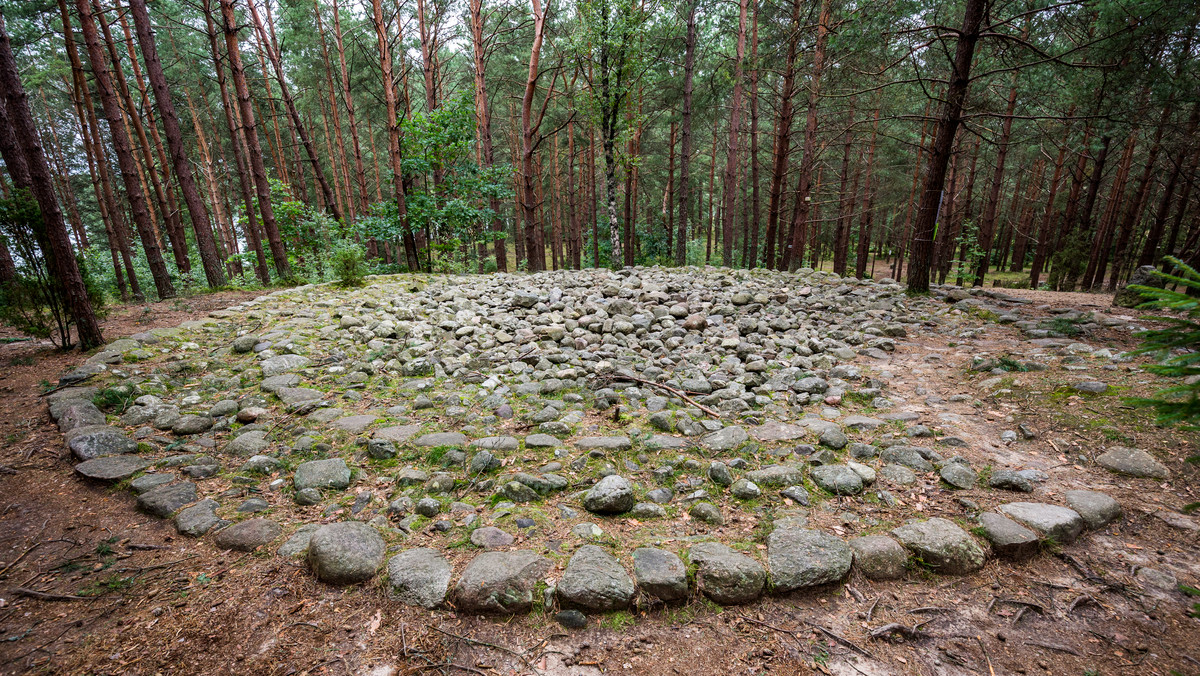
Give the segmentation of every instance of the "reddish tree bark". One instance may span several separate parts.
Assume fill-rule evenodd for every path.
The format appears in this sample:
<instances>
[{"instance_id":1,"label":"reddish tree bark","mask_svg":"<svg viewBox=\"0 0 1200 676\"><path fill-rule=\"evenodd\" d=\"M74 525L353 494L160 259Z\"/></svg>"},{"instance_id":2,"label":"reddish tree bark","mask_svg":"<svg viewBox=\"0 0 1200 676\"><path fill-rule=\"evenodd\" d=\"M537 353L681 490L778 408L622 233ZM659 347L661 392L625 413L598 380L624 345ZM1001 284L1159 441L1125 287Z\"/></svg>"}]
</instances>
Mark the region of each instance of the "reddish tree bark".
<instances>
[{"instance_id":1,"label":"reddish tree bark","mask_svg":"<svg viewBox=\"0 0 1200 676\"><path fill-rule=\"evenodd\" d=\"M218 287L226 283L220 254L208 218L208 213L194 180L189 159L184 150L181 130L156 47L145 0L129 0L138 37L139 44L166 137L176 177L190 216L207 281L210 287Z\"/></svg>"},{"instance_id":2,"label":"reddish tree bark","mask_svg":"<svg viewBox=\"0 0 1200 676\"><path fill-rule=\"evenodd\" d=\"M739 20L735 56L728 141L728 153L724 171L722 237L722 261L724 266L731 267L733 263L734 220L735 216L736 187L740 147L743 82L743 66L747 36L748 0L739 0Z\"/></svg>"},{"instance_id":3,"label":"reddish tree bark","mask_svg":"<svg viewBox=\"0 0 1200 676\"><path fill-rule=\"evenodd\" d=\"M962 27L958 34L955 56L944 102L932 144L913 230L908 280L909 293L928 293L934 231L942 198L946 171L970 81L970 69L986 6L986 0L967 0Z\"/></svg>"},{"instance_id":4,"label":"reddish tree bark","mask_svg":"<svg viewBox=\"0 0 1200 676\"><path fill-rule=\"evenodd\" d=\"M775 267L775 249L780 216L783 206L783 189L786 178L790 141L790 130L792 119L792 99L794 91L795 65L800 34L800 0L793 0L792 4L791 27L778 106L779 113L775 123L772 170L768 201L768 218L765 236L764 267L770 269Z\"/></svg>"},{"instance_id":5,"label":"reddish tree bark","mask_svg":"<svg viewBox=\"0 0 1200 676\"><path fill-rule=\"evenodd\" d=\"M123 116L112 82L104 52L88 0L76 0L77 9L80 15L81 26L105 115L108 121L113 148L117 158L133 218L142 242L158 295L163 299L175 297L175 292L153 229L137 166L124 125Z\"/></svg>"},{"instance_id":6,"label":"reddish tree bark","mask_svg":"<svg viewBox=\"0 0 1200 676\"><path fill-rule=\"evenodd\" d=\"M699 0L689 0L687 10L682 108L679 195L679 219L678 230L675 240L674 261L677 266L687 265L686 254L691 191L690 186L690 169L692 150L692 116L693 84L695 68L695 50L697 37L696 14Z\"/></svg>"},{"instance_id":7,"label":"reddish tree bark","mask_svg":"<svg viewBox=\"0 0 1200 676\"><path fill-rule=\"evenodd\" d=\"M474 100L479 141L480 166L490 170L494 165L494 153L491 132L491 117L486 87L486 54L484 38L484 19L482 5L482 0L469 0L470 23L473 49ZM508 271L506 238L496 236L493 247L497 270L501 272ZM491 196L488 203L495 215L491 224L492 231L497 234L503 232L503 222L500 216L500 199ZM569 126L568 132L570 148L568 162L573 159L573 135ZM578 223L573 205L572 204L573 234L578 232ZM576 269L580 265L577 250L573 259ZM569 186L568 191L573 194L573 190L570 186L571 173L568 177Z\"/></svg>"},{"instance_id":8,"label":"reddish tree bark","mask_svg":"<svg viewBox=\"0 0 1200 676\"><path fill-rule=\"evenodd\" d=\"M23 162L25 167L9 175L27 174L31 193L41 212L41 224L36 229L49 271L60 287L66 309L76 325L76 332L82 349L88 350L103 344L103 337L73 252L64 220L53 187L53 181L28 104L28 98L23 86L4 21L0 15L0 94L4 102L0 126L6 131L0 135L11 137L12 141L0 143L0 151L11 172ZM62 345L70 345L69 335L62 335Z\"/></svg>"}]
</instances>

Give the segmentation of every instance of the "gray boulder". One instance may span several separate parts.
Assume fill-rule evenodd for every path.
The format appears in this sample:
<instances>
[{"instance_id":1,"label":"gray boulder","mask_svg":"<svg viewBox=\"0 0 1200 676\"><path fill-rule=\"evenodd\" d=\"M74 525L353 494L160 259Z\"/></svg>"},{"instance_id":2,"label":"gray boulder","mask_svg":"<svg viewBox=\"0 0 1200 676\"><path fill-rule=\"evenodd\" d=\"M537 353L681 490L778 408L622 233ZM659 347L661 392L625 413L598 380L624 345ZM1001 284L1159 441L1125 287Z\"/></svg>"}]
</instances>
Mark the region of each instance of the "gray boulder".
<instances>
[{"instance_id":1,"label":"gray boulder","mask_svg":"<svg viewBox=\"0 0 1200 676\"><path fill-rule=\"evenodd\" d=\"M635 586L626 571L610 553L595 545L584 545L572 555L557 587L557 595L567 605L595 611L608 611L626 608L634 596Z\"/></svg>"},{"instance_id":2,"label":"gray boulder","mask_svg":"<svg viewBox=\"0 0 1200 676\"><path fill-rule=\"evenodd\" d=\"M1132 274L1128 283L1119 290L1113 297L1113 307L1133 308L1153 299L1130 287L1136 285L1163 288L1166 280L1159 276L1155 267L1147 265L1138 267Z\"/></svg>"},{"instance_id":3,"label":"gray boulder","mask_svg":"<svg viewBox=\"0 0 1200 676\"><path fill-rule=\"evenodd\" d=\"M908 556L907 551L892 538L880 534L851 538L847 544L853 552L854 565L866 578L874 580L888 580L902 578L905 572Z\"/></svg>"},{"instance_id":4,"label":"gray boulder","mask_svg":"<svg viewBox=\"0 0 1200 676\"><path fill-rule=\"evenodd\" d=\"M131 439L121 430L104 425L85 425L71 429L64 435L68 447L79 460L88 460L98 457L134 453L137 449L137 443Z\"/></svg>"},{"instance_id":5,"label":"gray boulder","mask_svg":"<svg viewBox=\"0 0 1200 676\"><path fill-rule=\"evenodd\" d=\"M394 597L403 604L426 608L433 608L443 604L452 574L452 567L437 550L426 548L415 548L403 551L391 558L388 563L388 581Z\"/></svg>"},{"instance_id":6,"label":"gray boulder","mask_svg":"<svg viewBox=\"0 0 1200 676\"><path fill-rule=\"evenodd\" d=\"M175 484L166 484L150 490L140 495L137 500L138 507L143 511L159 518L168 518L182 507L195 501L197 497L197 486L189 481Z\"/></svg>"},{"instance_id":7,"label":"gray boulder","mask_svg":"<svg viewBox=\"0 0 1200 676\"><path fill-rule=\"evenodd\" d=\"M799 467L788 465L771 465L761 469L748 472L745 477L759 486L778 488L801 484L803 480L803 470Z\"/></svg>"},{"instance_id":8,"label":"gray boulder","mask_svg":"<svg viewBox=\"0 0 1200 676\"><path fill-rule=\"evenodd\" d=\"M224 549L247 552L253 551L259 547L267 544L279 537L282 532L281 526L274 521L264 518L254 518L226 527L217 533L215 540L217 546Z\"/></svg>"},{"instance_id":9,"label":"gray boulder","mask_svg":"<svg viewBox=\"0 0 1200 676\"><path fill-rule=\"evenodd\" d=\"M199 537L205 534L221 521L214 513L219 503L210 499L205 499L193 505L180 510L175 518L176 529L180 534L190 537Z\"/></svg>"},{"instance_id":10,"label":"gray boulder","mask_svg":"<svg viewBox=\"0 0 1200 676\"><path fill-rule=\"evenodd\" d=\"M680 558L672 552L655 548L644 547L633 550L634 570L638 585L643 592L668 603L685 600L688 593L688 586L686 568Z\"/></svg>"},{"instance_id":11,"label":"gray boulder","mask_svg":"<svg viewBox=\"0 0 1200 676\"><path fill-rule=\"evenodd\" d=\"M949 462L943 466L940 472L940 477L949 485L954 488L963 490L973 488L977 480L977 475L971 468L964 464L957 462Z\"/></svg>"},{"instance_id":12,"label":"gray boulder","mask_svg":"<svg viewBox=\"0 0 1200 676\"><path fill-rule=\"evenodd\" d=\"M534 589L551 568L551 562L529 550L508 552L485 552L475 557L465 568L455 586L454 594L458 610L470 613L504 613L509 614L527 611L532 606Z\"/></svg>"},{"instance_id":13,"label":"gray boulder","mask_svg":"<svg viewBox=\"0 0 1200 676\"><path fill-rule=\"evenodd\" d=\"M309 488L322 489L334 489L341 490L349 487L351 478L351 471L342 458L333 458L324 460L316 460L303 463L297 466L293 478L293 484L297 491Z\"/></svg>"},{"instance_id":14,"label":"gray boulder","mask_svg":"<svg viewBox=\"0 0 1200 676\"><path fill-rule=\"evenodd\" d=\"M1028 558L1037 553L1039 546L1037 534L1014 521L1000 514L985 512L979 515L980 524L984 537L992 544L992 549L996 556L1011 559L1020 560Z\"/></svg>"},{"instance_id":15,"label":"gray boulder","mask_svg":"<svg viewBox=\"0 0 1200 676\"><path fill-rule=\"evenodd\" d=\"M1123 447L1115 447L1096 458L1098 464L1115 473L1138 477L1165 480L1169 478L1170 474L1169 470L1149 454L1142 450Z\"/></svg>"},{"instance_id":16,"label":"gray boulder","mask_svg":"<svg viewBox=\"0 0 1200 676\"><path fill-rule=\"evenodd\" d=\"M819 487L836 495L857 495L863 491L863 482L861 476L848 466L839 464L815 466L811 471L812 479Z\"/></svg>"},{"instance_id":17,"label":"gray boulder","mask_svg":"<svg viewBox=\"0 0 1200 676\"><path fill-rule=\"evenodd\" d=\"M817 530L793 526L776 527L768 538L767 555L775 591L785 593L801 588L822 585L841 580L849 571L852 561L852 551L841 539Z\"/></svg>"},{"instance_id":18,"label":"gray boulder","mask_svg":"<svg viewBox=\"0 0 1200 676\"><path fill-rule=\"evenodd\" d=\"M729 451L735 449L750 439L744 428L737 426L729 426L701 437L699 441L702 447L710 451Z\"/></svg>"},{"instance_id":19,"label":"gray boulder","mask_svg":"<svg viewBox=\"0 0 1200 676\"><path fill-rule=\"evenodd\" d=\"M632 487L626 479L617 475L610 475L603 478L586 493L583 499L583 506L590 512L602 514L619 514L629 511L635 503L635 499Z\"/></svg>"},{"instance_id":20,"label":"gray boulder","mask_svg":"<svg viewBox=\"0 0 1200 676\"><path fill-rule=\"evenodd\" d=\"M313 534L309 543L307 560L318 579L331 584L344 585L366 581L372 578L384 560L385 548L384 540L375 529L361 522L347 521L320 526Z\"/></svg>"},{"instance_id":21,"label":"gray boulder","mask_svg":"<svg viewBox=\"0 0 1200 676\"><path fill-rule=\"evenodd\" d=\"M130 455L119 455L94 458L75 465L74 469L76 473L85 478L100 481L121 481L129 478L138 472L153 464L154 461Z\"/></svg>"},{"instance_id":22,"label":"gray boulder","mask_svg":"<svg viewBox=\"0 0 1200 676\"><path fill-rule=\"evenodd\" d=\"M925 521L909 523L891 530L892 534L906 547L925 564L938 572L949 574L966 574L981 569L985 561L985 553L969 534L953 522L942 518L935 517Z\"/></svg>"},{"instance_id":23,"label":"gray boulder","mask_svg":"<svg viewBox=\"0 0 1200 676\"><path fill-rule=\"evenodd\" d=\"M1016 502L999 506L998 510L1005 515L1062 545L1073 543L1083 530L1084 522L1080 514L1071 509L1042 503Z\"/></svg>"},{"instance_id":24,"label":"gray boulder","mask_svg":"<svg viewBox=\"0 0 1200 676\"><path fill-rule=\"evenodd\" d=\"M1068 505L1080 515L1089 529L1099 529L1118 519L1122 516L1122 507L1114 498L1101 492L1085 490L1066 491L1065 498Z\"/></svg>"},{"instance_id":25,"label":"gray boulder","mask_svg":"<svg viewBox=\"0 0 1200 676\"><path fill-rule=\"evenodd\" d=\"M697 566L696 579L698 588L707 597L718 604L731 605L747 603L759 598L766 581L766 572L762 565L753 559L737 552L722 544L710 542L693 544L689 551L689 560Z\"/></svg>"},{"instance_id":26,"label":"gray boulder","mask_svg":"<svg viewBox=\"0 0 1200 676\"><path fill-rule=\"evenodd\" d=\"M1029 493L1034 490L1034 483L1017 471L1004 469L995 471L989 478L988 485L993 488Z\"/></svg>"}]
</instances>

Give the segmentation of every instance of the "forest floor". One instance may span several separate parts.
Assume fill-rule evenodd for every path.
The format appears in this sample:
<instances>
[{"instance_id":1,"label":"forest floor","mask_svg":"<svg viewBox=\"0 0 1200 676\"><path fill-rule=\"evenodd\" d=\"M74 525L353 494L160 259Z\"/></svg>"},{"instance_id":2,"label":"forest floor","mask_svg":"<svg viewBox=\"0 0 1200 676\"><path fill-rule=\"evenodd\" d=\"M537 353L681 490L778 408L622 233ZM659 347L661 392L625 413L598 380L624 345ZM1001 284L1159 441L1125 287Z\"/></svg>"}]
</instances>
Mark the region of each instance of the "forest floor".
<instances>
[{"instance_id":1,"label":"forest floor","mask_svg":"<svg viewBox=\"0 0 1200 676\"><path fill-rule=\"evenodd\" d=\"M1052 477L1036 496L1051 502L1065 490L1086 485L1119 499L1124 519L1020 563L995 558L974 575L944 576L916 567L900 580L873 582L854 570L844 584L764 598L748 605L720 607L694 593L687 605L599 615L584 630L566 631L546 612L497 618L405 606L392 598L382 580L343 589L318 582L302 562L275 557L272 552L236 553L179 535L171 522L141 514L128 493L81 480L39 393L88 355L59 352L37 341L0 344L0 648L0 673L113 674L523 674L590 676L597 674L991 674L1200 674L1199 621L1174 583L1200 586L1200 522L1180 511L1200 499L1197 467L1184 461L1197 450L1197 435L1154 426L1150 413L1127 406L1121 396L1152 394L1165 384L1142 370L1142 357L1110 368L1036 343L1015 327L972 318L968 311L955 319L957 331L910 331L887 358L888 395L934 428L944 424L996 462L1041 469ZM227 292L112 310L102 326L108 340L209 315L261 293ZM953 492L933 478L903 492L901 517L964 513L959 497L994 506L999 497L987 487ZM1145 327L1140 311L1110 309L1107 295L1004 290L1034 303L1021 307L1028 317L1050 319L1065 310L1105 312ZM1119 444L1148 450L1172 472L1168 481L1112 475L1092 462L1102 448ZM1054 354L1054 368L996 376L968 370L973 358L984 354L1031 358ZM1101 328L1072 340L1117 353L1137 346L1127 327ZM1085 396L1068 390L1081 376L1105 381L1118 395ZM969 395L971 402L947 409L921 403L929 395ZM1000 443L1000 433L1027 426L1035 438L1013 444ZM869 636L887 622L906 627L889 640ZM851 498L832 498L831 504L855 508Z\"/></svg>"}]
</instances>

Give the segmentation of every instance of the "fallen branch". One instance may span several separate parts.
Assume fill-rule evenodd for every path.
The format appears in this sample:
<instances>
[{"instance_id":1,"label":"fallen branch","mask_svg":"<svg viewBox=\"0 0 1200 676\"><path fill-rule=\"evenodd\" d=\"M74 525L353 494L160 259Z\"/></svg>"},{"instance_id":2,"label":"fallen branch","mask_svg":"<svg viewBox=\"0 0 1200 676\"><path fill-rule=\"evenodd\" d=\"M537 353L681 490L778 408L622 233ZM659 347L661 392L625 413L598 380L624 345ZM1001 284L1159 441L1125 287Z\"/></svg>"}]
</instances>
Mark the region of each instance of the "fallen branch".
<instances>
[{"instance_id":1,"label":"fallen branch","mask_svg":"<svg viewBox=\"0 0 1200 676\"><path fill-rule=\"evenodd\" d=\"M518 652L508 647L475 639L448 631L431 624L430 628L442 634L467 643L495 649L509 654L520 660L529 670L535 674L541 674L528 660L523 653Z\"/></svg>"},{"instance_id":2,"label":"fallen branch","mask_svg":"<svg viewBox=\"0 0 1200 676\"><path fill-rule=\"evenodd\" d=\"M93 600L88 597L74 595L50 593L21 587L17 587L11 591L18 596L47 601L72 601Z\"/></svg>"},{"instance_id":3,"label":"fallen branch","mask_svg":"<svg viewBox=\"0 0 1200 676\"><path fill-rule=\"evenodd\" d=\"M1083 594L1072 601L1066 611L1068 615L1075 611L1077 607L1090 603L1099 607L1099 603L1094 598L1087 594Z\"/></svg>"},{"instance_id":4,"label":"fallen branch","mask_svg":"<svg viewBox=\"0 0 1200 676\"><path fill-rule=\"evenodd\" d=\"M873 655L856 644L826 628L820 625L811 622L805 621L806 624L822 633L841 644L868 658L874 659Z\"/></svg>"},{"instance_id":5,"label":"fallen branch","mask_svg":"<svg viewBox=\"0 0 1200 676\"><path fill-rule=\"evenodd\" d=\"M636 382L660 389L677 396L714 418L720 419L721 415L712 409L701 404L681 390L670 386L629 375L614 375L612 379L625 380Z\"/></svg>"},{"instance_id":6,"label":"fallen branch","mask_svg":"<svg viewBox=\"0 0 1200 676\"><path fill-rule=\"evenodd\" d=\"M1083 656L1078 651L1070 647L1037 640L1027 640L1024 644L1033 646L1040 647L1077 656Z\"/></svg>"}]
</instances>

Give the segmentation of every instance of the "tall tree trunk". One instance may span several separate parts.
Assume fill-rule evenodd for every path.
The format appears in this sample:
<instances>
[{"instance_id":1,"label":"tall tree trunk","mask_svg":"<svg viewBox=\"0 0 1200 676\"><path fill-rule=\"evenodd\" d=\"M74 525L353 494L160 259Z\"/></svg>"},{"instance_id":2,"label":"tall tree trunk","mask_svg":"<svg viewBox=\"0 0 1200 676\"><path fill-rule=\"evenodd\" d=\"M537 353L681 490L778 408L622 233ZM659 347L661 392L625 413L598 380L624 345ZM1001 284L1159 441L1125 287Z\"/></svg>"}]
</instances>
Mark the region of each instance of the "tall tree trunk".
<instances>
[{"instance_id":1,"label":"tall tree trunk","mask_svg":"<svg viewBox=\"0 0 1200 676\"><path fill-rule=\"evenodd\" d=\"M695 68L695 52L697 36L696 14L699 0L688 0L687 11L682 108L679 189L679 214L678 231L675 238L674 263L678 266L686 265L689 211L691 207L690 170L692 155L692 122L693 84Z\"/></svg>"},{"instance_id":2,"label":"tall tree trunk","mask_svg":"<svg viewBox=\"0 0 1200 676\"><path fill-rule=\"evenodd\" d=\"M175 291L153 230L136 163L124 125L122 114L112 82L106 58L88 0L76 0L77 9L80 15L82 30L102 104L108 121L113 148L117 157L134 221L141 239L158 295L161 299L174 298Z\"/></svg>"},{"instance_id":3,"label":"tall tree trunk","mask_svg":"<svg viewBox=\"0 0 1200 676\"><path fill-rule=\"evenodd\" d=\"M299 114L282 69L281 56L273 38L268 42L268 36L254 3L251 1L247 3L254 25L280 86L280 91L287 112L304 148L318 183L330 207L330 213L337 222L344 220L341 210L334 206L332 189L325 175L314 144ZM223 6L229 4L229 22L233 18L232 0L222 0ZM235 68L235 86L238 79ZM275 253L274 241L271 249ZM282 253L282 243L279 252ZM267 220L264 214L264 223Z\"/></svg>"},{"instance_id":4,"label":"tall tree trunk","mask_svg":"<svg viewBox=\"0 0 1200 676\"><path fill-rule=\"evenodd\" d=\"M1013 72L1005 117L1002 122L1001 132L998 142L998 147L990 194L986 203L979 232L979 242L981 253L973 284L975 286L982 286L985 275L988 274L996 223L996 214L1004 178L1005 166L1011 135L1012 121L1017 95L1017 73Z\"/></svg>"},{"instance_id":5,"label":"tall tree trunk","mask_svg":"<svg viewBox=\"0 0 1200 676\"><path fill-rule=\"evenodd\" d=\"M743 65L746 47L747 29L748 0L739 0L739 20L735 56L731 102L730 125L728 133L728 154L724 171L723 192L722 249L722 261L724 266L733 267L733 241L735 212L734 208L737 194L736 186L740 147L743 82Z\"/></svg>"},{"instance_id":6,"label":"tall tree trunk","mask_svg":"<svg viewBox=\"0 0 1200 676\"><path fill-rule=\"evenodd\" d=\"M1171 200L1177 187L1180 176L1188 157L1193 151L1193 147L1187 146L1178 151L1177 155L1171 163L1172 166L1167 183L1164 189L1143 249L1138 261L1139 266L1158 265L1158 249L1164 230L1165 222L1172 204ZM1193 106L1182 138L1193 139L1200 124L1200 101ZM1185 199L1178 207L1181 211L1187 207Z\"/></svg>"},{"instance_id":7,"label":"tall tree trunk","mask_svg":"<svg viewBox=\"0 0 1200 676\"><path fill-rule=\"evenodd\" d=\"M568 236L569 248L569 266L573 269L577 270L581 268L582 249L582 231L580 217L581 206L579 202L574 178L575 174L575 138L573 120L569 119L567 125L568 147L568 181L567 192L570 232ZM583 168L581 163L580 168L580 182L581 188L583 181Z\"/></svg>"},{"instance_id":8,"label":"tall tree trunk","mask_svg":"<svg viewBox=\"0 0 1200 676\"><path fill-rule=\"evenodd\" d=\"M244 230L249 245L254 250L256 263L255 268L259 281L264 285L270 284L270 276L258 228L251 176L246 156L244 135L239 132L240 124L240 113L234 105L226 83L225 72L218 44L218 30L214 20L210 0L203 0L204 13L212 58L230 140L230 144L235 160L243 202L243 209L246 222Z\"/></svg>"},{"instance_id":9,"label":"tall tree trunk","mask_svg":"<svg viewBox=\"0 0 1200 676\"><path fill-rule=\"evenodd\" d=\"M1028 244L1033 239L1032 225L1034 210L1034 201L1036 196L1041 190L1045 167L1045 160L1041 159L1034 165L1033 178L1028 185L1020 217L1015 225L1016 244L1009 270L1011 272L1019 272L1023 270L1028 252Z\"/></svg>"},{"instance_id":10,"label":"tall tree trunk","mask_svg":"<svg viewBox=\"0 0 1200 676\"><path fill-rule=\"evenodd\" d=\"M759 164L759 119L758 94L760 70L758 55L758 43L759 3L755 2L752 24L750 61L751 65L749 100L750 124L750 173L751 227L747 254L744 258L746 267L752 269L757 267L760 225Z\"/></svg>"},{"instance_id":11,"label":"tall tree trunk","mask_svg":"<svg viewBox=\"0 0 1200 676\"><path fill-rule=\"evenodd\" d=\"M487 61L484 39L484 18L482 8L482 0L469 0L470 19L473 53L474 96L477 128L479 137L480 166L490 170L494 165L494 153L491 132L491 117L485 79ZM497 233L493 248L497 269L500 273L508 270L506 239L497 235L503 232L503 221L500 215L500 199L494 196L489 198L489 205L494 214L491 226L492 233ZM569 125L568 132L570 138L569 163L573 158L573 137ZM578 224L572 205L573 233L578 232ZM575 251L574 266L579 267L578 251Z\"/></svg>"},{"instance_id":12,"label":"tall tree trunk","mask_svg":"<svg viewBox=\"0 0 1200 676\"><path fill-rule=\"evenodd\" d=\"M822 0L809 89L809 108L806 120L803 153L797 186L788 246L782 253L779 269L794 271L802 264L804 243L810 208L813 172L817 147L816 137L820 94L820 81L824 66L826 48L828 40L831 9L830 0Z\"/></svg>"},{"instance_id":13,"label":"tall tree trunk","mask_svg":"<svg viewBox=\"0 0 1200 676\"><path fill-rule=\"evenodd\" d=\"M771 269L776 268L775 255L776 243L783 204L783 194L788 164L792 117L792 100L794 93L795 68L800 34L800 16L801 0L793 0L789 37L778 107L779 113L775 123L771 182L769 187L767 228L765 234L764 267Z\"/></svg>"},{"instance_id":14,"label":"tall tree trunk","mask_svg":"<svg viewBox=\"0 0 1200 676\"><path fill-rule=\"evenodd\" d=\"M855 276L860 279L865 277L871 234L871 207L874 197L873 191L871 187L872 183L877 134L880 115L880 107L876 106L866 165L866 176L864 183L862 212L859 224L859 238L856 257Z\"/></svg>"},{"instance_id":15,"label":"tall tree trunk","mask_svg":"<svg viewBox=\"0 0 1200 676\"><path fill-rule=\"evenodd\" d=\"M354 157L356 178L359 191L359 211L365 213L369 204L365 166L363 161L355 106L351 93L351 87L342 35L338 2L333 0L333 9L335 40L338 53L341 76L343 98L346 109L351 135Z\"/></svg>"},{"instance_id":16,"label":"tall tree trunk","mask_svg":"<svg viewBox=\"0 0 1200 676\"><path fill-rule=\"evenodd\" d=\"M1103 172L1111 142L1111 136L1106 135L1101 138L1101 147L1095 161L1086 197L1078 217L1078 226L1073 222L1067 222L1067 229L1063 237L1065 241L1070 242L1069 238L1073 230L1078 230L1081 237L1085 237L1090 232L1092 225L1092 215L1098 194L1103 178ZM1077 277L1082 273L1079 260L1073 257L1068 260L1068 264L1064 275L1059 276L1058 290L1070 291L1074 290Z\"/></svg>"},{"instance_id":17,"label":"tall tree trunk","mask_svg":"<svg viewBox=\"0 0 1200 676\"><path fill-rule=\"evenodd\" d=\"M676 156L676 147L677 125L673 120L670 127L669 141L667 183L664 190L663 210L661 216L667 241L666 246L667 256L673 256L674 250L674 175Z\"/></svg>"},{"instance_id":18,"label":"tall tree trunk","mask_svg":"<svg viewBox=\"0 0 1200 676\"><path fill-rule=\"evenodd\" d=\"M402 236L406 262L410 271L417 271L421 269L415 241L407 219L406 196L403 175L403 160L395 84L387 32L387 26L383 18L381 0L371 0L372 8L372 19L375 27L377 44L381 61L382 80L388 124L389 150L393 173L393 189Z\"/></svg>"},{"instance_id":19,"label":"tall tree trunk","mask_svg":"<svg viewBox=\"0 0 1200 676\"><path fill-rule=\"evenodd\" d=\"M10 137L13 141L0 144L4 160L14 178L22 172L28 176L28 187L41 212L41 222L35 229L47 261L47 268L61 291L66 310L75 323L77 335L82 348L88 350L103 344L103 338L72 249L63 216L53 189L53 181L28 104L28 97L23 87L3 17L0 17L0 96L4 98L1 125L5 130L2 135ZM63 346L70 345L70 336L64 331L61 337ZM93 24L91 31L94 38L96 29ZM23 163L25 168L13 171ZM104 71L101 66L97 75Z\"/></svg>"},{"instance_id":20,"label":"tall tree trunk","mask_svg":"<svg viewBox=\"0 0 1200 676\"><path fill-rule=\"evenodd\" d=\"M533 38L521 107L521 212L524 229L528 272L537 272L545 269L545 254L540 227L537 221L538 202L535 195L534 151L537 141L537 131L541 121L541 115L535 122L532 108L539 75L540 54L545 32L546 13L539 0L530 0L534 19ZM432 70L426 73L427 85L432 93ZM544 104L541 113L545 112ZM619 252L619 245L615 251Z\"/></svg>"},{"instance_id":21,"label":"tall tree trunk","mask_svg":"<svg viewBox=\"0 0 1200 676\"><path fill-rule=\"evenodd\" d=\"M1067 146L1065 142L1060 148L1050 186L1050 190L1042 220L1038 233L1036 247L1030 269L1030 289L1037 289L1046 259L1053 229L1054 217L1058 213L1055 207L1055 200L1061 184L1062 171L1067 151Z\"/></svg>"},{"instance_id":22,"label":"tall tree trunk","mask_svg":"<svg viewBox=\"0 0 1200 676\"><path fill-rule=\"evenodd\" d=\"M1087 266L1081 281L1081 290L1089 291L1097 286L1103 285L1105 269L1109 255L1112 242L1113 230L1119 208L1122 203L1137 140L1137 132L1135 129L1129 136L1110 191L1110 197L1094 237Z\"/></svg>"},{"instance_id":23,"label":"tall tree trunk","mask_svg":"<svg viewBox=\"0 0 1200 676\"><path fill-rule=\"evenodd\" d=\"M334 169L334 184L335 198L343 205L343 185L347 195L351 192L348 178L346 174L347 160L342 133L339 107L336 101L337 88L334 83L332 65L324 33L319 0L313 0L317 27L317 32L323 59L329 106L328 110L321 103L322 119L330 162ZM335 155L333 151L334 138L330 134L330 115L332 115L332 122L339 155Z\"/></svg>"},{"instance_id":24,"label":"tall tree trunk","mask_svg":"<svg viewBox=\"0 0 1200 676\"><path fill-rule=\"evenodd\" d=\"M833 241L833 272L840 276L845 276L848 256L849 233L853 220L853 211L857 189L857 166L855 170L854 185L848 190L851 168L851 150L854 142L853 127L855 98L851 97L849 114L847 118L850 123L845 133L844 151L840 175L840 202Z\"/></svg>"},{"instance_id":25,"label":"tall tree trunk","mask_svg":"<svg viewBox=\"0 0 1200 676\"><path fill-rule=\"evenodd\" d=\"M243 135L245 139L248 159L257 194L259 212L278 276L285 279L291 276L290 266L271 203L270 188L265 169L262 152L257 133L257 124L238 44L238 26L232 0L220 0L227 53L241 116ZM330 193L326 190L326 198L330 199Z\"/></svg>"},{"instance_id":26,"label":"tall tree trunk","mask_svg":"<svg viewBox=\"0 0 1200 676\"><path fill-rule=\"evenodd\" d=\"M946 171L970 81L970 69L986 6L986 0L967 0L962 29L958 34L955 56L944 103L933 140L913 230L908 282L909 293L928 293L934 230L942 197Z\"/></svg>"},{"instance_id":27,"label":"tall tree trunk","mask_svg":"<svg viewBox=\"0 0 1200 676\"><path fill-rule=\"evenodd\" d=\"M156 47L145 0L129 0L138 37L139 44L166 137L176 177L190 216L207 281L210 287L218 287L226 283L219 251L208 218L208 214L195 182L187 155L184 150L181 130Z\"/></svg>"}]
</instances>

